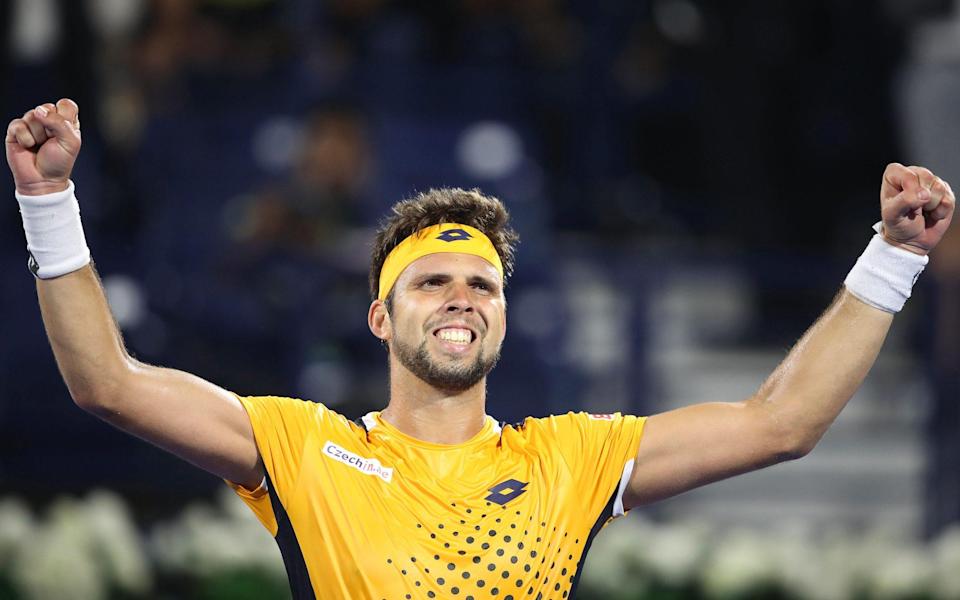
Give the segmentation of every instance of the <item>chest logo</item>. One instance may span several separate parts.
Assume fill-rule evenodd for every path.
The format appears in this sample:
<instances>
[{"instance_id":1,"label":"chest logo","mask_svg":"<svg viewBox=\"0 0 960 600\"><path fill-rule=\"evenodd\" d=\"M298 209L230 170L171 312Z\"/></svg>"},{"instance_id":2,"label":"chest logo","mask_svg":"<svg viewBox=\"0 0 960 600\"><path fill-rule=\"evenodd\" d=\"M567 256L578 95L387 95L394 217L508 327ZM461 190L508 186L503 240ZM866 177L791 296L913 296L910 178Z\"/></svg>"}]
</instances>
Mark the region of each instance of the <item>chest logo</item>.
<instances>
[{"instance_id":1,"label":"chest logo","mask_svg":"<svg viewBox=\"0 0 960 600\"><path fill-rule=\"evenodd\" d=\"M368 475L374 475L380 478L387 483L391 482L393 473L393 468L382 466L377 459L361 457L337 445L328 440L323 447L323 454L327 457L342 463Z\"/></svg>"},{"instance_id":2,"label":"chest logo","mask_svg":"<svg viewBox=\"0 0 960 600\"><path fill-rule=\"evenodd\" d=\"M494 486L487 491L492 492L483 500L496 503L502 506L518 497L524 493L529 482L523 482L513 479L509 479Z\"/></svg>"}]
</instances>

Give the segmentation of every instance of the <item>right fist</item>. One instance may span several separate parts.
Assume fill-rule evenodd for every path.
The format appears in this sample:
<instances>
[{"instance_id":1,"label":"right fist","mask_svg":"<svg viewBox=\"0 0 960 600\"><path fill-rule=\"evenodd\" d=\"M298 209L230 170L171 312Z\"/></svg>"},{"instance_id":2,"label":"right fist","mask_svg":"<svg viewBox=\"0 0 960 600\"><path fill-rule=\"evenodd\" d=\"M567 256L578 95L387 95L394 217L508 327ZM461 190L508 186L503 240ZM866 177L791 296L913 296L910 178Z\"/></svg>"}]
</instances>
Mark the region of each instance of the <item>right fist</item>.
<instances>
[{"instance_id":1,"label":"right fist","mask_svg":"<svg viewBox=\"0 0 960 600\"><path fill-rule=\"evenodd\" d=\"M81 140L77 104L69 99L61 99L56 104L46 103L28 111L21 118L12 120L8 126L5 141L6 155L18 192L27 195L41 195L65 190L81 145Z\"/></svg>"}]
</instances>

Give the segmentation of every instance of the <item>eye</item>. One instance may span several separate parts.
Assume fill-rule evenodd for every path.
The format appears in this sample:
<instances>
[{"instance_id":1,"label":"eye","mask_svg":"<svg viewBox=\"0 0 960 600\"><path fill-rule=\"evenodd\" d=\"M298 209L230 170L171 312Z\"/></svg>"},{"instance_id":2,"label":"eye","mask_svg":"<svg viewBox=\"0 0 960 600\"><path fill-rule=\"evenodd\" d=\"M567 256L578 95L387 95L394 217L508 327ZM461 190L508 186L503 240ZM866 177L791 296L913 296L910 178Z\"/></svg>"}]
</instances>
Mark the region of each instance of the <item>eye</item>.
<instances>
[{"instance_id":1,"label":"eye","mask_svg":"<svg viewBox=\"0 0 960 600\"><path fill-rule=\"evenodd\" d=\"M488 284L484 282L477 281L477 282L472 283L472 287L482 292L488 293L492 292L492 287Z\"/></svg>"},{"instance_id":2,"label":"eye","mask_svg":"<svg viewBox=\"0 0 960 600\"><path fill-rule=\"evenodd\" d=\"M441 286L444 282L439 278L428 278L421 283L421 287L428 288L433 288Z\"/></svg>"}]
</instances>

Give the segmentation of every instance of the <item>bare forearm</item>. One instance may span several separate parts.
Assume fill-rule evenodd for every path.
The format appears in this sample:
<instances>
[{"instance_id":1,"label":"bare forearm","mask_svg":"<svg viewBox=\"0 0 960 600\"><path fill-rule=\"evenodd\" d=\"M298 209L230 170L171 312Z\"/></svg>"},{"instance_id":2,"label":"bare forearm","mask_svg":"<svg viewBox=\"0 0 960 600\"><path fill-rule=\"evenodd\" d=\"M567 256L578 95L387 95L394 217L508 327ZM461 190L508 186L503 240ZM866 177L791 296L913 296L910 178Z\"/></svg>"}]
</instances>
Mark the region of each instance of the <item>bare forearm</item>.
<instances>
[{"instance_id":1,"label":"bare forearm","mask_svg":"<svg viewBox=\"0 0 960 600\"><path fill-rule=\"evenodd\" d=\"M81 144L79 129L79 107L70 99L62 99L55 104L46 103L11 121L6 132L6 157L15 181L32 269L36 276L39 301L48 337L61 372L76 404L111 424L167 450L219 476L253 487L259 484L264 474L250 420L238 397L212 383L183 372L144 365L128 356L99 280L89 261L90 255L80 221L79 204L68 181Z\"/></svg>"},{"instance_id":2,"label":"bare forearm","mask_svg":"<svg viewBox=\"0 0 960 600\"><path fill-rule=\"evenodd\" d=\"M949 186L926 169L891 163L884 171L881 186L882 231L872 239L846 279L844 288L829 308L805 334L755 395L743 402L715 402L699 404L654 415L647 420L629 485L624 495L624 507L656 501L714 481L801 456L810 451L862 383L874 363L896 313L911 295L912 287L926 263L925 255L938 244L951 221L956 198Z\"/></svg>"},{"instance_id":3,"label":"bare forearm","mask_svg":"<svg viewBox=\"0 0 960 600\"><path fill-rule=\"evenodd\" d=\"M787 357L769 377L751 402L763 407L777 422L781 430L793 432L800 454L810 450L837 416L861 384L874 363L893 320L893 315L864 303L843 289L833 303L792 349Z\"/></svg>"},{"instance_id":4,"label":"bare forearm","mask_svg":"<svg viewBox=\"0 0 960 600\"><path fill-rule=\"evenodd\" d=\"M61 373L74 399L78 404L89 406L108 397L120 387L122 378L129 372L131 362L124 348L120 334L108 306L101 284L91 265L57 278L37 281L38 297L47 334Z\"/></svg>"}]
</instances>

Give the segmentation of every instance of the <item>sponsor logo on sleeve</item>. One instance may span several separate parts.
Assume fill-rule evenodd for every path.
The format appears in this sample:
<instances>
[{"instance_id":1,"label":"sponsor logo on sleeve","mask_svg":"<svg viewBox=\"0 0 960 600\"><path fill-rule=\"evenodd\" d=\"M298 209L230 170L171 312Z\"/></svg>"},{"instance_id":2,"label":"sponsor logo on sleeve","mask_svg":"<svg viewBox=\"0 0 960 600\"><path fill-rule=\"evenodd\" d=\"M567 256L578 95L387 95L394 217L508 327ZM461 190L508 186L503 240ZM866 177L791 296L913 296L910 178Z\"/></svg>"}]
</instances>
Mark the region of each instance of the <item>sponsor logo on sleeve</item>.
<instances>
[{"instance_id":1,"label":"sponsor logo on sleeve","mask_svg":"<svg viewBox=\"0 0 960 600\"><path fill-rule=\"evenodd\" d=\"M323 447L323 454L327 457L340 462L357 470L364 474L377 476L387 483L391 483L393 472L393 468L382 466L378 460L374 458L368 458L359 456L337 445L328 440Z\"/></svg>"}]
</instances>

